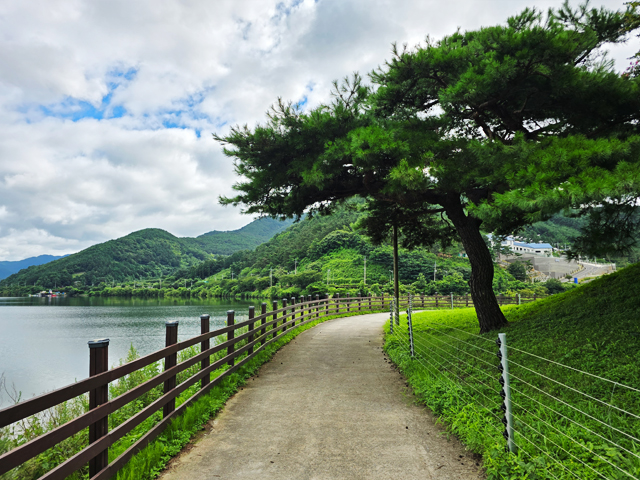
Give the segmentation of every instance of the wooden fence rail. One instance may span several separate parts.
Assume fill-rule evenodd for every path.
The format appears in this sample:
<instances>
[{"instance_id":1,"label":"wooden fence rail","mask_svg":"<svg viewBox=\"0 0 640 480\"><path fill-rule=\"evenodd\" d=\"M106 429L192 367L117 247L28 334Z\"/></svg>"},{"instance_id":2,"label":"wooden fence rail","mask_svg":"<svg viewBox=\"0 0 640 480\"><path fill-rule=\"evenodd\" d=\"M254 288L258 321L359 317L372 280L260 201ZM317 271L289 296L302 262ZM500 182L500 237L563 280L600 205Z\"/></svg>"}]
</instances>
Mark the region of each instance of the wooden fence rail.
<instances>
[{"instance_id":1,"label":"wooden fence rail","mask_svg":"<svg viewBox=\"0 0 640 480\"><path fill-rule=\"evenodd\" d=\"M0 429L89 392L90 396L90 410L70 421L0 456L0 476L89 426L90 445L45 474L42 479L63 479L89 463L90 478L105 480L115 475L131 457L154 439L194 401L252 359L268 345L288 334L289 330L326 317L355 312L388 311L392 296L318 298L316 294L315 298L283 299L281 309L274 300L271 311L267 311L267 304L262 302L260 315L256 316L254 307L250 307L249 320L235 323L235 311L227 311L227 326L209 332L209 315L201 315L201 335L177 343L178 322L166 322L166 347L123 365L108 370L108 339L90 341L90 377L67 386L0 410ZM108 387L110 383L163 359L165 363L164 371L145 382L112 399L108 400ZM112 462L108 463L108 448L160 409L164 418L149 430L144 436ZM107 428L108 416L159 385L164 385L164 394L109 432ZM473 306L470 296L436 295L412 297L414 308L435 308ZM200 389L176 409L174 399L199 381ZM200 343L200 353L177 364L177 353ZM176 385L177 374L199 364L199 371ZM521 298L499 296L500 304L511 304L536 300ZM211 363L211 356L219 352L226 352L225 356ZM399 304L400 308L408 305L409 296L401 296ZM226 370L212 380L211 373L226 366ZM210 345L212 338L217 340L214 346Z\"/></svg>"}]
</instances>

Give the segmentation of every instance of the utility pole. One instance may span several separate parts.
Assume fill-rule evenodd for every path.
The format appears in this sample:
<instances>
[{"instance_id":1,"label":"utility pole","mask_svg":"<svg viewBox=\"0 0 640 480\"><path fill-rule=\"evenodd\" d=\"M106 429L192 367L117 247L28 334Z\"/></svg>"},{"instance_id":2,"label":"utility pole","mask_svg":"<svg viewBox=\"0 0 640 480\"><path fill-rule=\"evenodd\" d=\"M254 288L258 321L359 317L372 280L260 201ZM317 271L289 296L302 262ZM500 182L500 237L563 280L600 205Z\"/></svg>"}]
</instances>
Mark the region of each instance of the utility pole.
<instances>
[{"instance_id":1,"label":"utility pole","mask_svg":"<svg viewBox=\"0 0 640 480\"><path fill-rule=\"evenodd\" d=\"M294 260L294 275L297 275L297 260L298 259Z\"/></svg>"},{"instance_id":2,"label":"utility pole","mask_svg":"<svg viewBox=\"0 0 640 480\"><path fill-rule=\"evenodd\" d=\"M435 283L436 280L436 276L437 262L434 262L434 277L433 279Z\"/></svg>"},{"instance_id":3,"label":"utility pole","mask_svg":"<svg viewBox=\"0 0 640 480\"><path fill-rule=\"evenodd\" d=\"M364 285L366 285L366 256L364 256Z\"/></svg>"},{"instance_id":4,"label":"utility pole","mask_svg":"<svg viewBox=\"0 0 640 480\"><path fill-rule=\"evenodd\" d=\"M399 318L399 269L398 246L398 230L396 225L394 223L393 230L393 256L394 264L393 262L394 284L394 292L397 318Z\"/></svg>"}]
</instances>

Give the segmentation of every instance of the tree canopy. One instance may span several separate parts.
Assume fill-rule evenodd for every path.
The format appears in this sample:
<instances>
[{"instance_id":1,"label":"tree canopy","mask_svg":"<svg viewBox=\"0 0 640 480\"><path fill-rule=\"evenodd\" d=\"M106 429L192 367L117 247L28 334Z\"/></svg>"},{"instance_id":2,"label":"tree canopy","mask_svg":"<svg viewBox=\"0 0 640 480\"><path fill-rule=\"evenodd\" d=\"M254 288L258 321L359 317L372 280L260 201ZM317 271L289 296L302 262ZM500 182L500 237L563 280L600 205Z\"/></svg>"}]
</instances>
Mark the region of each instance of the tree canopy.
<instances>
[{"instance_id":1,"label":"tree canopy","mask_svg":"<svg viewBox=\"0 0 640 480\"><path fill-rule=\"evenodd\" d=\"M224 153L236 159L236 171L243 178L233 187L240 193L232 198L221 198L222 203L245 204L247 212L287 217L309 212L329 212L337 202L359 194L372 202L369 231L398 222L406 238L427 243L455 234L461 241L473 268L469 283L482 332L497 328L506 323L492 291L493 269L491 255L479 231L481 227L507 234L585 199L596 197L592 181L604 171L612 182L623 171L636 171L636 136L640 102L637 78L616 74L601 53L606 44L624 41L628 31L625 13L583 7L573 10L566 6L545 16L530 8L499 26L454 34L413 48L394 48L392 59L370 75L372 85L365 85L359 75L334 86L334 102L304 112L296 105L279 101L269 114L266 125L236 127L226 136L213 136L226 145ZM575 187L579 194L567 195L562 185ZM549 164L559 168L549 173Z\"/></svg>"}]
</instances>

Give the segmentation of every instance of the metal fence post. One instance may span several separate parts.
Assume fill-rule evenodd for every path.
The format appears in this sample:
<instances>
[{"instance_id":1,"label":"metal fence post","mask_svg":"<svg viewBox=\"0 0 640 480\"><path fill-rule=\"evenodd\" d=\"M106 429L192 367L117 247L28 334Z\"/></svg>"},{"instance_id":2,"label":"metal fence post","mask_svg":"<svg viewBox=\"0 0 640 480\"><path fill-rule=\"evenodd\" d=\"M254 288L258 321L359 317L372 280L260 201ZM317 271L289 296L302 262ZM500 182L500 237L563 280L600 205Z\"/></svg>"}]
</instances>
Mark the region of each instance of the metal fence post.
<instances>
[{"instance_id":1,"label":"metal fence post","mask_svg":"<svg viewBox=\"0 0 640 480\"><path fill-rule=\"evenodd\" d=\"M454 303L453 292L450 293L451 301L451 309L455 308L454 307Z\"/></svg>"},{"instance_id":2,"label":"metal fence post","mask_svg":"<svg viewBox=\"0 0 640 480\"><path fill-rule=\"evenodd\" d=\"M96 339L88 342L90 357L90 377L95 376L108 370L108 351L109 339ZM108 433L108 415L89 426L89 445L95 442ZM108 401L108 383L89 392L89 410L94 409ZM89 475L90 479L108 465L108 449L105 449L89 461Z\"/></svg>"},{"instance_id":3,"label":"metal fence post","mask_svg":"<svg viewBox=\"0 0 640 480\"><path fill-rule=\"evenodd\" d=\"M235 323L235 311L230 309L227 313L227 326L233 326ZM227 334L227 341L233 340L235 336L235 330L231 329ZM227 355L233 354L235 349L235 344L232 344L227 347ZM229 368L234 365L234 360L233 358L228 361Z\"/></svg>"},{"instance_id":4,"label":"metal fence post","mask_svg":"<svg viewBox=\"0 0 640 480\"><path fill-rule=\"evenodd\" d=\"M165 346L170 346L177 343L178 335L178 329L179 321L165 321L166 333L166 341ZM177 353L173 353L165 357L164 369L165 371L173 367L177 364ZM175 397L163 406L163 418L167 416L175 410ZM164 392L165 394L176 387L176 376L172 376L164 382Z\"/></svg>"},{"instance_id":5,"label":"metal fence post","mask_svg":"<svg viewBox=\"0 0 640 480\"><path fill-rule=\"evenodd\" d=\"M517 296L518 300L518 305L521 305L521 296L518 292Z\"/></svg>"},{"instance_id":6,"label":"metal fence post","mask_svg":"<svg viewBox=\"0 0 640 480\"><path fill-rule=\"evenodd\" d=\"M287 300L288 299L284 298L282 300L282 305L284 310L283 313L283 325L287 322L287 317L286 319L287 311L286 309L287 305ZM287 327L288 326L283 326L283 327L282 332L286 331Z\"/></svg>"},{"instance_id":7,"label":"metal fence post","mask_svg":"<svg viewBox=\"0 0 640 480\"><path fill-rule=\"evenodd\" d=\"M409 294L408 299L408 307L407 311L408 321L408 325L410 345L410 351L411 357L415 357L414 350L414 343L412 327L412 298L411 294Z\"/></svg>"},{"instance_id":8,"label":"metal fence post","mask_svg":"<svg viewBox=\"0 0 640 480\"><path fill-rule=\"evenodd\" d=\"M263 302L262 304L261 302L261 316L263 317L261 321L262 328L260 332L260 334L262 338L260 342L261 346L265 344L266 340L266 327L264 326L267 322L266 317L267 307L267 303Z\"/></svg>"},{"instance_id":9,"label":"metal fence post","mask_svg":"<svg viewBox=\"0 0 640 480\"><path fill-rule=\"evenodd\" d=\"M508 353L506 337L505 333L499 333L496 343L499 347L499 351L497 355L500 360L499 370L501 371L501 376L499 382L502 386L501 395L504 401L502 408L505 415L502 422L505 426L505 430L503 436L507 442L507 449L512 453L517 453L517 448L514 439L513 421L511 400L510 381L508 363Z\"/></svg>"},{"instance_id":10,"label":"metal fence post","mask_svg":"<svg viewBox=\"0 0 640 480\"><path fill-rule=\"evenodd\" d=\"M394 308L393 301L392 299L389 303L390 323L390 334L393 334L394 322Z\"/></svg>"},{"instance_id":11,"label":"metal fence post","mask_svg":"<svg viewBox=\"0 0 640 480\"><path fill-rule=\"evenodd\" d=\"M210 329L210 315L204 314L200 316L201 326L201 334L209 333ZM210 339L201 341L201 352L207 351L210 347ZM210 364L210 355L201 360L201 370L206 369ZM201 388L203 388L210 383L210 374L206 374L201 380Z\"/></svg>"},{"instance_id":12,"label":"metal fence post","mask_svg":"<svg viewBox=\"0 0 640 480\"><path fill-rule=\"evenodd\" d=\"M247 342L250 343L253 341L254 337L253 331L254 329L254 322L253 322L248 325L248 329L250 333L250 334L247 339ZM249 309L249 320L255 318L255 306L250 306ZM253 353L254 349L252 345L248 350L248 355L254 354Z\"/></svg>"}]
</instances>

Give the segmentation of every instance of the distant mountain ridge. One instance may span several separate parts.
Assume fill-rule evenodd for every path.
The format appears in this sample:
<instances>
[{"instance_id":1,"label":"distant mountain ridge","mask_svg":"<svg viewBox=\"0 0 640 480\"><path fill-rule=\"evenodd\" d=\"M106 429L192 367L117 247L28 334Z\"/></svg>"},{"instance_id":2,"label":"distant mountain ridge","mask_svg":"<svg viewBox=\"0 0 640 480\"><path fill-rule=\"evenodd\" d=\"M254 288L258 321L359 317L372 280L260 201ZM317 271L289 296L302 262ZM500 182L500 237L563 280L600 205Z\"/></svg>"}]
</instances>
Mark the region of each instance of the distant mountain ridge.
<instances>
[{"instance_id":1,"label":"distant mountain ridge","mask_svg":"<svg viewBox=\"0 0 640 480\"><path fill-rule=\"evenodd\" d=\"M0 280L31 266L41 265L65 257L66 255L62 256L46 255L46 254L15 261L0 261Z\"/></svg>"},{"instance_id":2,"label":"distant mountain ridge","mask_svg":"<svg viewBox=\"0 0 640 480\"><path fill-rule=\"evenodd\" d=\"M216 255L229 255L241 250L252 249L265 242L290 225L293 221L280 221L268 218L260 218L235 231L212 231L195 238L187 237L179 238L164 230L151 228L137 231L123 237L92 246L79 252L44 264L28 266L0 281L0 286L16 284L55 286L72 285L76 282L88 285L105 281L121 281L168 275L180 268L187 268L212 258Z\"/></svg>"},{"instance_id":3,"label":"distant mountain ridge","mask_svg":"<svg viewBox=\"0 0 640 480\"><path fill-rule=\"evenodd\" d=\"M222 255L230 255L238 251L252 249L269 240L278 233L284 230L292 224L294 220L289 220L281 221L265 217L254 221L237 230L231 231L215 231L208 232L199 236L194 239L204 249L210 253Z\"/></svg>"}]
</instances>

